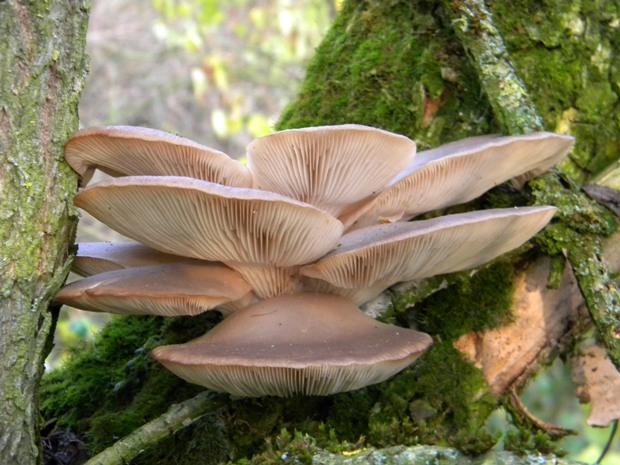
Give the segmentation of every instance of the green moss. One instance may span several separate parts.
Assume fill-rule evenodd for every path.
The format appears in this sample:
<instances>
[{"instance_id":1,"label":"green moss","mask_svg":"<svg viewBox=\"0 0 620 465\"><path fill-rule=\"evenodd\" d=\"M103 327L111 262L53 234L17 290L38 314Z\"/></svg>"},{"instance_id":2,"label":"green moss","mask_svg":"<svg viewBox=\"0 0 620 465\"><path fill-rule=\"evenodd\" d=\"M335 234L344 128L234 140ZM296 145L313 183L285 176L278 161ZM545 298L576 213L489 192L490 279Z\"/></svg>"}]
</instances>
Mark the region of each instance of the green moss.
<instances>
[{"instance_id":1,"label":"green moss","mask_svg":"<svg viewBox=\"0 0 620 465\"><path fill-rule=\"evenodd\" d=\"M474 454L483 453L497 441L484 427L485 418L497 407L498 400L486 392L485 382L480 371L472 366L452 345L456 338L470 331L480 331L504 324L510 320L513 266L505 261L500 261L474 275L471 279L465 274L457 275L448 289L436 293L416 306L412 318L419 328L436 336L435 346L410 368L381 385L335 396L326 424L333 427L341 437L353 441L364 433L371 446L384 447L396 444L411 445L425 443L449 445Z\"/></svg>"},{"instance_id":2,"label":"green moss","mask_svg":"<svg viewBox=\"0 0 620 465\"><path fill-rule=\"evenodd\" d=\"M620 344L617 339L620 332L620 308L617 297L620 292L611 277L603 258L602 239L615 231L617 227L616 219L612 214L590 199L554 174L550 173L530 183L535 198L539 202L558 206L557 221L546 228L544 232L536 238L549 254L565 254L569 260L590 314L598 330L598 334L615 364L620 364Z\"/></svg>"},{"instance_id":3,"label":"green moss","mask_svg":"<svg viewBox=\"0 0 620 465\"><path fill-rule=\"evenodd\" d=\"M603 0L595 3L572 0L532 2L527 0L493 2L490 6L494 14L496 26L501 30L511 54L511 59L525 83L538 111L543 116L546 128L576 135L576 147L570 157L573 163L565 162L561 165L579 182L585 182L608 166L611 161L617 157L617 135L620 130L620 123L616 117L619 92L617 74L620 69L611 51L620 46L620 35L615 27L608 26L620 18L620 5L612 0Z\"/></svg>"},{"instance_id":4,"label":"green moss","mask_svg":"<svg viewBox=\"0 0 620 465\"><path fill-rule=\"evenodd\" d=\"M453 274L453 279L449 288L435 293L420 304L416 306L414 317L418 327L431 334L436 335L443 341L455 341L459 336L474 331L485 331L509 323L512 317L511 309L512 305L513 279L514 273L513 266L505 260L499 260L488 267L480 270L470 277L468 273Z\"/></svg>"},{"instance_id":5,"label":"green moss","mask_svg":"<svg viewBox=\"0 0 620 465\"><path fill-rule=\"evenodd\" d=\"M528 184L537 205L553 205L559 209L555 216L556 220L546 228L536 239L537 243L543 246L549 255L561 254L565 248L570 248L571 244L579 243L581 235L589 235L599 237L605 237L611 234L617 227L616 220L610 212L598 204L594 202L581 191L569 182L551 174L533 180Z\"/></svg>"},{"instance_id":6,"label":"green moss","mask_svg":"<svg viewBox=\"0 0 620 465\"><path fill-rule=\"evenodd\" d=\"M436 345L408 370L387 382L379 400L372 409L369 419L368 439L370 444L382 447L395 444L409 445L430 443L457 447L470 453L479 454L489 449L496 441L484 427L487 416L497 405L497 400L487 393L481 372L475 368L449 343L441 343Z\"/></svg>"},{"instance_id":7,"label":"green moss","mask_svg":"<svg viewBox=\"0 0 620 465\"><path fill-rule=\"evenodd\" d=\"M108 324L97 339L92 350L80 350L61 368L47 375L42 384L42 413L45 418L55 420L57 429L87 432L87 445L91 451L96 452L163 412L174 402L183 400L196 394L201 388L186 383L174 376L150 358L149 351L156 346L190 339L201 334L217 320L214 315L208 313L196 318L168 319L163 325L160 317L116 317Z\"/></svg>"},{"instance_id":8,"label":"green moss","mask_svg":"<svg viewBox=\"0 0 620 465\"><path fill-rule=\"evenodd\" d=\"M441 28L442 18L437 16L434 2L418 1L412 2L392 1L388 2L360 1L345 2L342 13L317 51L316 57L309 66L307 77L294 104L285 110L278 125L279 129L325 124L356 123L372 125L414 137L421 147L436 146L442 141L453 140L470 133L489 132L493 127L485 117L489 110L487 103L479 99L479 89L476 79L466 61L465 54L450 32Z\"/></svg>"}]
</instances>

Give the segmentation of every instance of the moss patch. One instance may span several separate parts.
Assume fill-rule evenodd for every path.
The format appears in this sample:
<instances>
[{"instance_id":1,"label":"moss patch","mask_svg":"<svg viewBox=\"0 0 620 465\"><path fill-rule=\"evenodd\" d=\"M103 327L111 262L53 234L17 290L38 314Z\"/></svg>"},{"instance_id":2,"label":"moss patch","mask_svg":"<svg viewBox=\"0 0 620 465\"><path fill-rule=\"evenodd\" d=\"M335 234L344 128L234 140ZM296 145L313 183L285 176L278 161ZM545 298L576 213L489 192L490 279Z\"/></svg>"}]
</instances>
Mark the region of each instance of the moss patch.
<instances>
[{"instance_id":1,"label":"moss patch","mask_svg":"<svg viewBox=\"0 0 620 465\"><path fill-rule=\"evenodd\" d=\"M277 126L279 129L328 124L357 123L380 127L415 138L422 148L433 146L471 134L491 132L497 128L488 120L489 104L479 98L479 88L476 78L467 63L466 56L451 32L443 27L443 19L434 2L420 1L409 2L351 1L345 3L341 14L318 50L308 69L308 75L295 102L285 110Z\"/></svg>"},{"instance_id":2,"label":"moss patch","mask_svg":"<svg viewBox=\"0 0 620 465\"><path fill-rule=\"evenodd\" d=\"M614 52L620 45L620 36L617 25L620 18L620 5L612 0L603 0L595 3L570 0L533 2L528 0L492 2L489 6L493 11L497 27L501 30L518 73L525 82L538 111L542 115L547 128L576 136L576 146L569 159L561 166L579 182L585 182L609 165L617 156L618 147L617 135L620 131L620 122L617 117L619 91L617 75L620 71L620 65Z\"/></svg>"},{"instance_id":3,"label":"moss patch","mask_svg":"<svg viewBox=\"0 0 620 465\"><path fill-rule=\"evenodd\" d=\"M487 267L476 272L473 276L463 273L454 276L450 287L432 295L416 307L414 318L420 328L429 333L438 336L441 340L454 342L459 336L474 331L484 331L510 323L512 316L511 312L514 270L512 265L504 260L500 260Z\"/></svg>"},{"instance_id":4,"label":"moss patch","mask_svg":"<svg viewBox=\"0 0 620 465\"><path fill-rule=\"evenodd\" d=\"M171 403L181 401L198 393L202 388L185 383L170 373L150 358L149 351L157 345L179 342L181 335L188 340L201 334L217 320L216 314L209 313L196 318L183 318L167 320L163 325L161 317L116 317L107 325L89 350L84 347L75 350L75 355L62 367L47 375L41 387L42 413L47 420L54 420L57 429L81 432L88 447L93 453L98 451L165 411Z\"/></svg>"}]
</instances>

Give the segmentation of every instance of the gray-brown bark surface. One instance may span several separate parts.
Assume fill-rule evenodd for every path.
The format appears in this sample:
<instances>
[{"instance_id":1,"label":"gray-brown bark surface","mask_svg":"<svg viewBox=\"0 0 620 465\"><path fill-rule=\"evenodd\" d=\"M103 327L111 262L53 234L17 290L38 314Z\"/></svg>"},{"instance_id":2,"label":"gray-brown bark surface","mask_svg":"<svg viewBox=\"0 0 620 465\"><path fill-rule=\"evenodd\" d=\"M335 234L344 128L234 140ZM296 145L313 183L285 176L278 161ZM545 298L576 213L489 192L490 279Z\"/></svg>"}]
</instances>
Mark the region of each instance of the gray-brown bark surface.
<instances>
[{"instance_id":1,"label":"gray-brown bark surface","mask_svg":"<svg viewBox=\"0 0 620 465\"><path fill-rule=\"evenodd\" d=\"M40 463L39 438L38 388L49 346L49 338L54 319L48 307L52 297L66 276L65 260L73 236L76 218L70 199L76 187L76 178L63 160L63 145L67 137L77 129L77 103L86 67L84 48L88 14L88 1L65 1L25 2L11 0L0 3L0 152L0 463L26 465Z\"/></svg>"}]
</instances>

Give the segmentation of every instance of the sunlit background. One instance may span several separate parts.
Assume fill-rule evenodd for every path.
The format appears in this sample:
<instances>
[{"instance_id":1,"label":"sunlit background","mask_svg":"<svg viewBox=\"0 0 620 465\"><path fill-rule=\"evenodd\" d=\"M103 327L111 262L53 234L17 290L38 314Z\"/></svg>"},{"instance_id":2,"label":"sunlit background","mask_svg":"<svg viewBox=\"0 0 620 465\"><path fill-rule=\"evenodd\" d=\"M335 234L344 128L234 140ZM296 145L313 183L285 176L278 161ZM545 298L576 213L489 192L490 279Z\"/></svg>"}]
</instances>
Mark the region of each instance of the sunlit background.
<instances>
[{"instance_id":1,"label":"sunlit background","mask_svg":"<svg viewBox=\"0 0 620 465\"><path fill-rule=\"evenodd\" d=\"M338 10L338 0L196 0L192 1L158 0L95 0L92 8L87 46L90 57L90 71L80 105L81 126L134 125L151 127L179 134L238 158L243 156L245 146L251 139L269 133L285 105L292 100L303 77L305 66ZM589 463L596 461L610 434L610 428L597 429L586 426L587 407L580 406L575 396L569 368L559 361L532 382L522 397L529 410L540 419L579 432L561 443L571 458ZM95 335L111 316L65 308L61 313L55 337L56 347L46 363L49 370L70 356L71 350L94 344ZM84 214L78 232L78 242L127 240ZM606 465L620 463L620 446L616 444L602 463ZM489 420L492 428L505 426L505 414L500 411Z\"/></svg>"}]
</instances>

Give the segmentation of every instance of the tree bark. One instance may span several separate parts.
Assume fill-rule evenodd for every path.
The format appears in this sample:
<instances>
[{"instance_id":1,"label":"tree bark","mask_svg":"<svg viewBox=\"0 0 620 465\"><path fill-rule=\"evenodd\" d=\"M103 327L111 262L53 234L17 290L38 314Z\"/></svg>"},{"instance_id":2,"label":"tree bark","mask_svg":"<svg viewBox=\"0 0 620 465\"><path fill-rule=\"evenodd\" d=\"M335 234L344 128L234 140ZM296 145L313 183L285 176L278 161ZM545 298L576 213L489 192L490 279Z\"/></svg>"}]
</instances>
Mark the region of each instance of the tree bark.
<instances>
[{"instance_id":1,"label":"tree bark","mask_svg":"<svg viewBox=\"0 0 620 465\"><path fill-rule=\"evenodd\" d=\"M135 458L121 457L134 463L212 463L253 457L258 462L294 457L306 463L329 455L317 449L356 451L368 445L381 448L395 445L440 444L475 456L489 449L496 440L484 427L489 414L503 404L513 415L516 432L512 437L512 449L533 448L544 452L554 449L544 428L509 403L531 375L569 348L574 338L589 321L583 312L557 325L553 335L541 331L541 341L518 373L497 372L499 363L486 363L498 350L464 356L487 344L483 334L493 329L514 340L503 328L521 317L513 312L518 299L557 302L577 301L576 283L582 286L590 312L604 308L615 288L601 263L600 239L614 229L611 216L556 173L535 180L522 192L503 185L467 208L488 208L548 202L559 207L558 220L531 245L476 272L434 278L413 287L397 287L389 299L388 320L417 327L435 336L435 346L408 370L377 386L325 398L261 399L227 399L198 420L189 411L187 427ZM620 7L610 0L598 2L599 10L568 0L559 9L541 8L539 0L451 1L406 0L397 1L348 0L317 52L297 98L284 112L277 128L348 123L368 124L411 136L423 149L471 135L495 132L520 132L540 127L577 135L577 149L561 168L583 182L611 162L610 148L620 136L620 123L614 115L619 67L609 45L620 41L620 33L609 18L620 16ZM193 339L214 324L212 315L198 318L169 320L129 318L117 319L105 329L94 351L81 353L68 367L48 377L45 387L44 415L58 419L58 427L80 433L92 452L99 452L126 435L131 445L148 442L147 430L161 431L160 419L171 403L186 400L201 390L175 379L144 355L154 346ZM538 314L523 312L530 321L554 322L552 309L541 304ZM617 317L608 313L606 331L617 327ZM548 277L550 282L530 281L535 272ZM575 265L581 262L594 267L594 274ZM505 463L519 463L514 456L504 455ZM502 379L502 389L490 385L493 379ZM476 463L462 456L453 463ZM459 351L469 339L473 344Z\"/></svg>"},{"instance_id":2,"label":"tree bark","mask_svg":"<svg viewBox=\"0 0 620 465\"><path fill-rule=\"evenodd\" d=\"M85 1L65 1L27 2L11 0L0 3L0 203L0 367L0 463L23 465L41 463L39 429L38 389L50 343L50 334L55 318L48 308L52 297L64 281L68 270L66 262L76 223L76 215L71 199L76 187L76 177L63 160L63 143L78 127L77 104L86 69L85 42L89 3Z\"/></svg>"}]
</instances>

